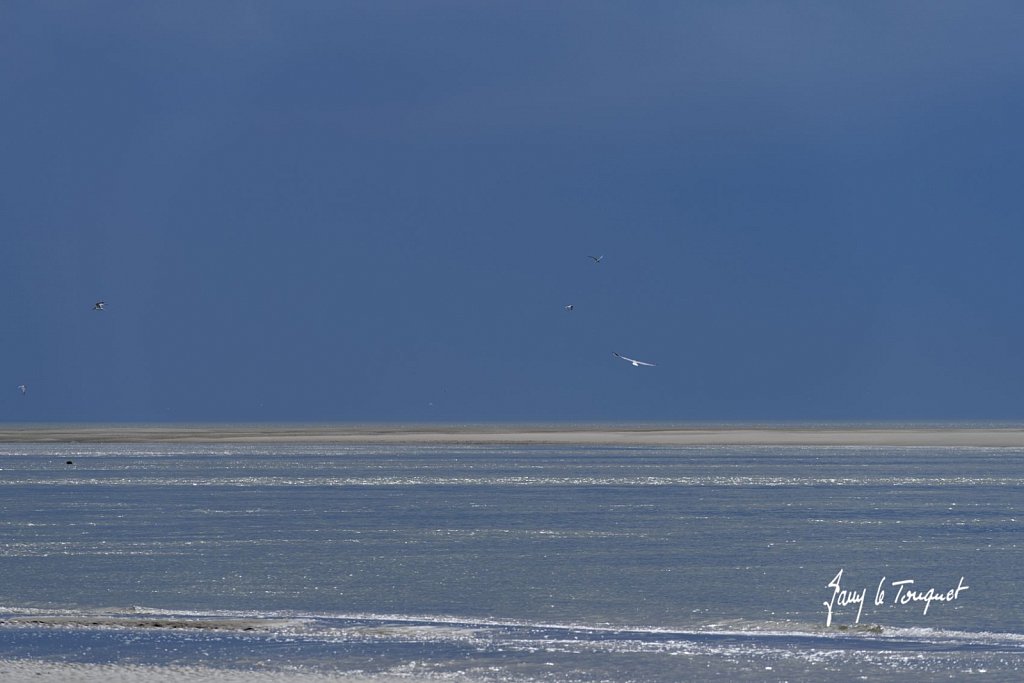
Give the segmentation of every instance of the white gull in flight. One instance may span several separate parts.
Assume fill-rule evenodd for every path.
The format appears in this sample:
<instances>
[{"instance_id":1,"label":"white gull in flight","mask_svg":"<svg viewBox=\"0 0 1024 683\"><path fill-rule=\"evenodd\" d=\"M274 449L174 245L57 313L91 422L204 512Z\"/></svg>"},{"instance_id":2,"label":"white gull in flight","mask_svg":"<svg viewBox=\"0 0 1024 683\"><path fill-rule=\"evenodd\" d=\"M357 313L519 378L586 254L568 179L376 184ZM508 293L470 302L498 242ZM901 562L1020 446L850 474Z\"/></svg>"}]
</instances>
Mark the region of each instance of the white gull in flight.
<instances>
[{"instance_id":1,"label":"white gull in flight","mask_svg":"<svg viewBox=\"0 0 1024 683\"><path fill-rule=\"evenodd\" d=\"M615 352L612 352L615 356L629 362L636 367L644 366L655 367L655 364L637 360L623 356Z\"/></svg>"}]
</instances>

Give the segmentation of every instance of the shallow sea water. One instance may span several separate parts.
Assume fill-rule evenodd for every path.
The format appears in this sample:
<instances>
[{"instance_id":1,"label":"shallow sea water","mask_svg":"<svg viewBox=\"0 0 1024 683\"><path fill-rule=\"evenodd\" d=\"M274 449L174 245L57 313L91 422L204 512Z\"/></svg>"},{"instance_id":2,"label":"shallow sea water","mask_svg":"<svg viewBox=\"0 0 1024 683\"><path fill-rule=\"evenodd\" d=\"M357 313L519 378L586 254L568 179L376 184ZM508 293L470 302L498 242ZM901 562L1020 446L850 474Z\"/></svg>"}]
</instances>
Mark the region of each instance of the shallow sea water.
<instances>
[{"instance_id":1,"label":"shallow sea water","mask_svg":"<svg viewBox=\"0 0 1024 683\"><path fill-rule=\"evenodd\" d=\"M878 680L934 680L975 674L994 681L1024 678L1024 611L1019 587L1024 576L1024 450L1008 448L864 447L665 447L238 444L0 445L0 659L154 665L199 665L251 671L306 671L394 678L482 681ZM954 599L899 603L912 591L946 596L960 585Z\"/></svg>"}]
</instances>

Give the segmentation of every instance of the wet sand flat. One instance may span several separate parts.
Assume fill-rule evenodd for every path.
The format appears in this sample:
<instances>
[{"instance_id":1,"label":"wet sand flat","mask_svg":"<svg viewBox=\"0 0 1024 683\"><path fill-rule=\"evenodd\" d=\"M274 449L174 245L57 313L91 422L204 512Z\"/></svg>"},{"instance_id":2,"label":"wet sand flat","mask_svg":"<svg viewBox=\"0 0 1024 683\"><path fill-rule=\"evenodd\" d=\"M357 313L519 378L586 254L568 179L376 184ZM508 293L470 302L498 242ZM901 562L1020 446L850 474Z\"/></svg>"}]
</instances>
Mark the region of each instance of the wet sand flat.
<instances>
[{"instance_id":1,"label":"wet sand flat","mask_svg":"<svg viewBox=\"0 0 1024 683\"><path fill-rule=\"evenodd\" d=\"M0 680L40 683L331 683L335 682L356 683L386 683L411 680L407 677L383 675L366 676L296 671L269 671L247 670L241 671L200 666L157 666L110 664L60 663L34 660L0 659Z\"/></svg>"},{"instance_id":2,"label":"wet sand flat","mask_svg":"<svg viewBox=\"0 0 1024 683\"><path fill-rule=\"evenodd\" d=\"M760 445L1024 447L1024 427L910 427L808 426L704 427L517 425L131 425L0 425L0 443L141 443L145 442L218 443L283 443L288 442L372 444L376 443L469 444L559 444L645 446Z\"/></svg>"}]
</instances>

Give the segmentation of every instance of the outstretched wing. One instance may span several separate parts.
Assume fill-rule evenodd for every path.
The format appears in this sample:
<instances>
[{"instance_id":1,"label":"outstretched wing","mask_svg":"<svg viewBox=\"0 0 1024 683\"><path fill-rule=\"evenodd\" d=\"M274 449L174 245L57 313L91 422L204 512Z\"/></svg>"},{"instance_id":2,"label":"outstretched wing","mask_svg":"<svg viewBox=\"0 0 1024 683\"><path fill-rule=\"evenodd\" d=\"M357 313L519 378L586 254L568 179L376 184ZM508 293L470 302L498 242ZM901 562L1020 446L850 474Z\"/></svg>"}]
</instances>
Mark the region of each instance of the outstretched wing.
<instances>
[{"instance_id":1,"label":"outstretched wing","mask_svg":"<svg viewBox=\"0 0 1024 683\"><path fill-rule=\"evenodd\" d=\"M614 351L613 354L615 356L631 363L635 365L640 365L652 367L655 367L655 364L642 361L623 356Z\"/></svg>"}]
</instances>

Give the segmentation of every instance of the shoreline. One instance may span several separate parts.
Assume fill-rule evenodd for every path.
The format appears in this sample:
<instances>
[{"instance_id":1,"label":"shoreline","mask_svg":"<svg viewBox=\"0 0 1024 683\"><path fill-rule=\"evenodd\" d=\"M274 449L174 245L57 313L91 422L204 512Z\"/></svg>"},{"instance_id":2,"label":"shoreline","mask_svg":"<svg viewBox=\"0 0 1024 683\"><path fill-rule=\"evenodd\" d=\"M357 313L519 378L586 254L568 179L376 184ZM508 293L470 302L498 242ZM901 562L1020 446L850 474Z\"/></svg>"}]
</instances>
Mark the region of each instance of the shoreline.
<instances>
[{"instance_id":1,"label":"shoreline","mask_svg":"<svg viewBox=\"0 0 1024 683\"><path fill-rule=\"evenodd\" d=\"M290 670L234 669L201 664L189 665L158 665L150 664L69 662L32 658L0 657L0 679L15 681L31 681L38 683L192 683L394 683L409 681L409 677L383 673L378 675L372 674L323 673L314 671Z\"/></svg>"},{"instance_id":2,"label":"shoreline","mask_svg":"<svg viewBox=\"0 0 1024 683\"><path fill-rule=\"evenodd\" d=\"M362 444L525 444L643 446L917 446L1024 447L1024 427L962 426L786 426L728 426L556 425L218 425L0 425L0 443L307 443Z\"/></svg>"}]
</instances>

